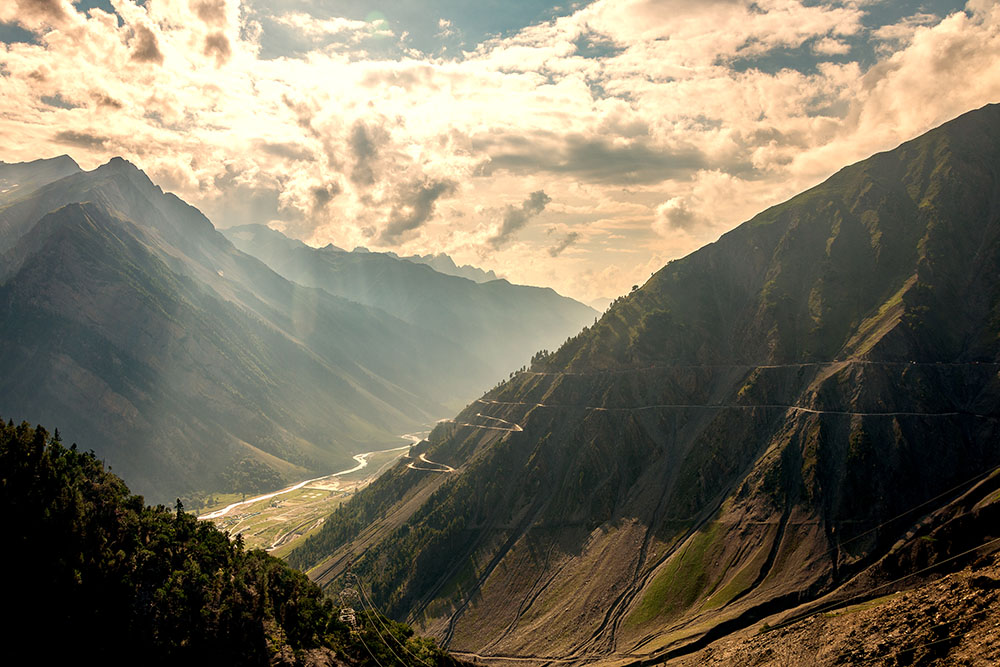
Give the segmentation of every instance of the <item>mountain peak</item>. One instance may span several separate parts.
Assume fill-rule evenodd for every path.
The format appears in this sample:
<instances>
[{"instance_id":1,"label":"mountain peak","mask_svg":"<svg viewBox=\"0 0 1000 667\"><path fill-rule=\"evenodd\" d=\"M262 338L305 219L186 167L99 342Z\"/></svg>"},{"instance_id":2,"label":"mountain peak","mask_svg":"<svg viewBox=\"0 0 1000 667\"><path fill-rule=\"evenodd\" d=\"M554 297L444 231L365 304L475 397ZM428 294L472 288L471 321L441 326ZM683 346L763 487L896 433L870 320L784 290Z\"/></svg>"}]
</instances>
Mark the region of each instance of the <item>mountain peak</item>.
<instances>
[{"instance_id":1,"label":"mountain peak","mask_svg":"<svg viewBox=\"0 0 1000 667\"><path fill-rule=\"evenodd\" d=\"M122 170L141 171L138 167L129 161L119 156L115 156L106 163L98 167L97 171L115 171Z\"/></svg>"}]
</instances>

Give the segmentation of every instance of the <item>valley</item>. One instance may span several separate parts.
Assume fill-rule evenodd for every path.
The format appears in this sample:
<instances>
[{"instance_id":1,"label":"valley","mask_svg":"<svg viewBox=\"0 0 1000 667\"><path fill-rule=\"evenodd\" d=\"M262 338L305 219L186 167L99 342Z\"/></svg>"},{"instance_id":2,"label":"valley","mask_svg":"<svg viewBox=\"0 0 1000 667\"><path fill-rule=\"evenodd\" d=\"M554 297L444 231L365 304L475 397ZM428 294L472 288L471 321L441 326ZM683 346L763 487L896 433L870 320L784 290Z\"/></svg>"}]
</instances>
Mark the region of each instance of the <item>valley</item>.
<instances>
[{"instance_id":1,"label":"valley","mask_svg":"<svg viewBox=\"0 0 1000 667\"><path fill-rule=\"evenodd\" d=\"M293 550L300 540L315 532L322 524L326 517L353 494L369 485L389 468L402 459L409 469L430 472L455 472L448 466L428 460L425 454L411 455L410 450L430 432L403 434L410 444L354 455L356 465L343 471L297 483L286 488L228 504L220 508L207 507L200 510L198 519L210 521L219 529L226 532L233 538L241 536L248 548L259 548L280 557ZM228 498L219 501L228 502Z\"/></svg>"}]
</instances>

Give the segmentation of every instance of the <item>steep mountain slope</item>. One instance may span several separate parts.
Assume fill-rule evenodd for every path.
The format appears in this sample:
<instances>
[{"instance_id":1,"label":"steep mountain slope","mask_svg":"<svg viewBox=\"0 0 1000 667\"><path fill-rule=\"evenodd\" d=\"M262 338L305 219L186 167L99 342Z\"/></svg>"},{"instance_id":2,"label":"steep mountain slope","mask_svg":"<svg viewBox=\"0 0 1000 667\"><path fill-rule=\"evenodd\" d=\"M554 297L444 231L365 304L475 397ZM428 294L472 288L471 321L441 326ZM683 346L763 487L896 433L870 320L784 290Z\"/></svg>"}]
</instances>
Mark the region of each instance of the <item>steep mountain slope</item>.
<instances>
[{"instance_id":1,"label":"steep mountain slope","mask_svg":"<svg viewBox=\"0 0 1000 667\"><path fill-rule=\"evenodd\" d=\"M0 265L0 402L8 412L58 425L82 443L102 442L100 454L142 492L160 498L221 489L225 470L248 457L289 480L349 463L352 453L394 442L399 433L446 412L444 405L483 387L467 377L481 365L436 336L379 311L283 280L258 260L236 250L197 210L162 192L135 167L118 158L96 170L65 177L0 210L0 230L24 229ZM31 222L37 211L51 211Z\"/></svg>"},{"instance_id":2,"label":"steep mountain slope","mask_svg":"<svg viewBox=\"0 0 1000 667\"><path fill-rule=\"evenodd\" d=\"M1000 555L993 553L992 557L984 555L969 567L901 593L887 591L880 597L809 617L786 626L762 627L755 632L739 633L689 657L677 660L678 667L743 667L773 665L807 665L818 667L837 665L866 665L891 666L905 664L945 667L957 665L990 667L1000 663Z\"/></svg>"},{"instance_id":3,"label":"steep mountain slope","mask_svg":"<svg viewBox=\"0 0 1000 667\"><path fill-rule=\"evenodd\" d=\"M409 465L400 465L329 518L322 531L289 559L332 587L349 563L391 613L433 632L455 650L584 661L600 659L651 664L697 650L718 637L768 618L796 618L837 600L853 600L928 564L959 565L983 544L996 546L1000 489L1000 144L1000 106L989 106L839 172L824 183L759 215L691 256L670 263L633 294L614 303L599 322L433 431Z\"/></svg>"},{"instance_id":4,"label":"steep mountain slope","mask_svg":"<svg viewBox=\"0 0 1000 667\"><path fill-rule=\"evenodd\" d=\"M345 252L331 246L315 249L261 225L247 225L222 231L238 248L261 259L290 280L380 308L404 320L450 340L482 361L485 367L482 375L476 378L483 387L526 363L537 350L556 346L594 320L597 311L546 288L513 285L503 279L480 284L461 278L442 274L426 266L379 253Z\"/></svg>"}]
</instances>

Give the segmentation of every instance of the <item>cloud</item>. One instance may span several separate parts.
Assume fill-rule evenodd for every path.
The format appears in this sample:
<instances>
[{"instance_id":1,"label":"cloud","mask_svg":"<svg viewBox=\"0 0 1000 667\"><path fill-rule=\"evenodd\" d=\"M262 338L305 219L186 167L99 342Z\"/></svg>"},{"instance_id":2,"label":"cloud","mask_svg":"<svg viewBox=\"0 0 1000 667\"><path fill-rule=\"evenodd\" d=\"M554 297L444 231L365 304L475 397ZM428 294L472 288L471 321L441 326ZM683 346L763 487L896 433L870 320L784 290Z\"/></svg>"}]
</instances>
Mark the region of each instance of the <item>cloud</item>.
<instances>
[{"instance_id":1,"label":"cloud","mask_svg":"<svg viewBox=\"0 0 1000 667\"><path fill-rule=\"evenodd\" d=\"M944 0L928 12L901 18L884 5L853 1L741 0L598 0L521 30L506 31L447 57L426 55L457 47L468 26L458 14L448 26L429 14L427 34L454 30L456 34L416 52L379 17L365 22L320 3L292 0L278 7L253 0L113 1L110 6L81 9L68 0L9 0L0 3L0 20L30 34L0 47L2 161L28 160L69 150L86 169L121 154L222 225L253 221L279 225L310 243L397 249L413 254L446 252L460 261L496 262L513 281L543 283L582 298L619 293L648 276L647 265L685 254L758 211L818 182L842 166L893 146L967 110L1000 100L1000 10L993 0ZM550 235L529 221L543 212L560 231ZM514 192L540 195L508 206ZM557 248L573 232L572 252Z\"/></svg>"},{"instance_id":2,"label":"cloud","mask_svg":"<svg viewBox=\"0 0 1000 667\"><path fill-rule=\"evenodd\" d=\"M135 29L136 36L134 49L131 58L140 62L149 62L159 64L163 64L163 56L159 48L156 36L149 28L143 25L138 25Z\"/></svg>"},{"instance_id":3,"label":"cloud","mask_svg":"<svg viewBox=\"0 0 1000 667\"><path fill-rule=\"evenodd\" d=\"M313 40L318 40L323 38L344 35L348 36L356 42L372 33L372 24L365 21L336 17L325 19L319 19L311 15L301 12L293 12L278 16L273 19L276 23L292 29L301 34Z\"/></svg>"},{"instance_id":4,"label":"cloud","mask_svg":"<svg viewBox=\"0 0 1000 667\"><path fill-rule=\"evenodd\" d=\"M664 236L672 230L689 230L702 221L701 217L692 210L688 202L683 197L674 197L659 205L656 209L656 217L654 223L654 229Z\"/></svg>"},{"instance_id":5,"label":"cloud","mask_svg":"<svg viewBox=\"0 0 1000 667\"><path fill-rule=\"evenodd\" d=\"M206 36L204 50L205 55L214 56L217 66L221 66L229 61L232 54L232 50L229 40L223 32L219 31L210 34Z\"/></svg>"},{"instance_id":6,"label":"cloud","mask_svg":"<svg viewBox=\"0 0 1000 667\"><path fill-rule=\"evenodd\" d=\"M227 7L226 0L200 0L192 4L194 10L197 15L207 26L215 28L223 26L226 22L227 18Z\"/></svg>"},{"instance_id":7,"label":"cloud","mask_svg":"<svg viewBox=\"0 0 1000 667\"><path fill-rule=\"evenodd\" d=\"M385 138L383 132L371 132L363 122L359 121L352 127L349 140L349 146L353 155L355 162L350 174L351 181L360 186L369 186L374 184L375 178L373 167L378 152L377 141Z\"/></svg>"},{"instance_id":8,"label":"cloud","mask_svg":"<svg viewBox=\"0 0 1000 667\"><path fill-rule=\"evenodd\" d=\"M292 142L277 142L257 141L255 144L256 149L273 156L283 158L289 160L306 161L310 162L314 161L314 157L311 151L303 145Z\"/></svg>"},{"instance_id":9,"label":"cloud","mask_svg":"<svg viewBox=\"0 0 1000 667\"><path fill-rule=\"evenodd\" d=\"M293 209L286 210L286 216L282 216L282 208L280 198L283 187L280 180L257 170L251 164L232 162L224 165L221 172L214 174L209 185L213 196L203 203L203 209L216 225L223 228L236 225L253 223L266 225L272 221L287 217L290 222L296 222L300 215L295 215Z\"/></svg>"},{"instance_id":10,"label":"cloud","mask_svg":"<svg viewBox=\"0 0 1000 667\"><path fill-rule=\"evenodd\" d=\"M822 55L843 55L848 54L851 50L851 46L846 42L828 37L824 37L813 44L812 48L815 53Z\"/></svg>"},{"instance_id":11,"label":"cloud","mask_svg":"<svg viewBox=\"0 0 1000 667\"><path fill-rule=\"evenodd\" d=\"M884 25L872 31L873 38L882 42L875 47L882 53L890 53L910 43L914 35L918 29L932 25L940 21L940 17L927 13L918 13L905 18L897 23Z\"/></svg>"},{"instance_id":12,"label":"cloud","mask_svg":"<svg viewBox=\"0 0 1000 667\"><path fill-rule=\"evenodd\" d=\"M63 0L20 0L15 6L7 3L8 7L6 11L0 10L0 21L18 23L29 29L37 29L47 26L58 26L67 22L76 14L75 10Z\"/></svg>"},{"instance_id":13,"label":"cloud","mask_svg":"<svg viewBox=\"0 0 1000 667\"><path fill-rule=\"evenodd\" d=\"M98 91L92 91L91 97L99 107L107 107L111 109L119 110L123 108L124 104L105 93Z\"/></svg>"},{"instance_id":14,"label":"cloud","mask_svg":"<svg viewBox=\"0 0 1000 667\"><path fill-rule=\"evenodd\" d=\"M69 145L92 150L97 150L104 149L110 141L109 137L98 135L92 133L69 130L64 130L55 134L53 138L55 142L62 144Z\"/></svg>"},{"instance_id":15,"label":"cloud","mask_svg":"<svg viewBox=\"0 0 1000 667\"><path fill-rule=\"evenodd\" d=\"M489 176L500 170L515 172L531 172L542 171L569 175L589 182L603 184L652 184L687 174L705 166L705 157L692 147L680 147L673 149L652 147L648 137L614 142L606 138L578 133L562 135L552 131L546 131L527 136L513 134L473 139L473 146L489 155L489 159L481 166L480 175Z\"/></svg>"},{"instance_id":16,"label":"cloud","mask_svg":"<svg viewBox=\"0 0 1000 667\"><path fill-rule=\"evenodd\" d=\"M547 251L550 256L554 258L561 254L566 249L576 242L580 238L580 234L577 232L569 232L553 246L549 247Z\"/></svg>"},{"instance_id":17,"label":"cloud","mask_svg":"<svg viewBox=\"0 0 1000 667\"><path fill-rule=\"evenodd\" d=\"M314 215L327 206L336 196L343 191L339 183L331 183L324 186L314 186L309 189L312 196L312 205L311 210Z\"/></svg>"},{"instance_id":18,"label":"cloud","mask_svg":"<svg viewBox=\"0 0 1000 667\"><path fill-rule=\"evenodd\" d=\"M419 227L429 220L434 213L435 204L440 197L451 194L455 191L457 183L447 180L442 180L431 182L425 182L406 189L397 197L396 202L391 211L387 226L383 229L379 237L380 242L390 244L397 243L403 235Z\"/></svg>"},{"instance_id":19,"label":"cloud","mask_svg":"<svg viewBox=\"0 0 1000 667\"><path fill-rule=\"evenodd\" d=\"M504 210L500 226L496 233L488 239L488 245L497 250L510 241L513 235L527 224L533 218L541 213L552 200L544 191L540 190L531 193L525 201L519 206L508 205Z\"/></svg>"}]
</instances>

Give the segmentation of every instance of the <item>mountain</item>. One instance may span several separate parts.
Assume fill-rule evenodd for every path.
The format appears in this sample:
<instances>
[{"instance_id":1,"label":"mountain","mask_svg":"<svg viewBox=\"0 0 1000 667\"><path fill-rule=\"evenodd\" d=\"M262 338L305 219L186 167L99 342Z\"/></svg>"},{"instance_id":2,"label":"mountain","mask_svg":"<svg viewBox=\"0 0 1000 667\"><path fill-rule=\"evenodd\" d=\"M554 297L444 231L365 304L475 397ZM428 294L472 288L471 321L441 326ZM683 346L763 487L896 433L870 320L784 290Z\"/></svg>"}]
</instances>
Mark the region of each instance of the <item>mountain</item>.
<instances>
[{"instance_id":1,"label":"mountain","mask_svg":"<svg viewBox=\"0 0 1000 667\"><path fill-rule=\"evenodd\" d=\"M39 188L53 182L81 171L77 163L68 156L64 155L56 158L36 160L28 163L8 163L0 162L0 207L6 208L11 204L24 199ZM0 224L0 255L16 241L38 217L49 211L36 210L21 216L19 220L21 224Z\"/></svg>"},{"instance_id":2,"label":"mountain","mask_svg":"<svg viewBox=\"0 0 1000 667\"><path fill-rule=\"evenodd\" d=\"M18 601L18 612L4 621L5 636L18 643L23 655L36 650L47 664L78 663L81 652L100 657L100 664L203 665L336 665L357 667L387 664L453 666L457 662L403 625L388 622L362 602L355 615L356 629L339 619L339 609L303 575L260 550L246 551L240 537L234 542L208 522L199 522L178 504L175 511L145 505L117 476L107 471L93 454L66 447L40 427L0 423L0 512L5 518L5 551L3 561L10 575L5 594Z\"/></svg>"},{"instance_id":3,"label":"mountain","mask_svg":"<svg viewBox=\"0 0 1000 667\"><path fill-rule=\"evenodd\" d=\"M490 282L499 279L493 270L486 271L471 265L458 266L451 257L446 254L435 254L406 256L398 258L413 262L428 265L440 273L465 278L478 283ZM393 253L386 253L392 256L399 257Z\"/></svg>"},{"instance_id":4,"label":"mountain","mask_svg":"<svg viewBox=\"0 0 1000 667\"><path fill-rule=\"evenodd\" d=\"M72 173L0 208L0 403L6 412L37 422L53 423L86 447L100 442L98 453L141 492L159 500L197 492L225 491L231 471L248 465L258 472L257 488L348 467L352 454L397 442L399 434L440 416L457 400L482 390L482 364L436 335L381 311L287 281L256 259L237 250L199 211L159 189L135 166L117 158L93 171Z\"/></svg>"},{"instance_id":5,"label":"mountain","mask_svg":"<svg viewBox=\"0 0 1000 667\"><path fill-rule=\"evenodd\" d=\"M41 159L26 163L7 163L0 161L0 202L6 203L20 198L49 183L81 171L80 167L73 159L66 155L62 155L55 158Z\"/></svg>"},{"instance_id":6,"label":"mountain","mask_svg":"<svg viewBox=\"0 0 1000 667\"><path fill-rule=\"evenodd\" d=\"M943 569L958 568L1000 545L1000 279L1000 105L971 112L895 149L841 170L824 183L763 212L711 244L660 269L645 285L614 303L597 323L436 428L411 456L341 508L290 559L323 585L336 585L348 564L391 614L431 632L457 653L649 665L697 652L733 632L754 632L913 585Z\"/></svg>"},{"instance_id":7,"label":"mountain","mask_svg":"<svg viewBox=\"0 0 1000 667\"><path fill-rule=\"evenodd\" d=\"M331 246L315 249L261 225L247 225L222 230L236 247L259 258L290 280L381 309L411 324L432 332L480 361L483 368L469 370L469 378L486 387L527 363L533 354L542 348L553 348L594 320L597 311L548 289L510 284L505 279L481 283L440 273L429 266L418 264L383 253L345 252Z\"/></svg>"}]
</instances>

